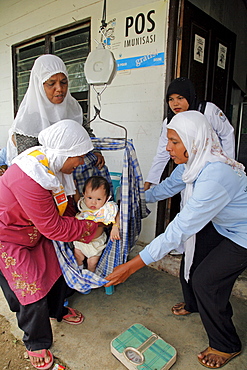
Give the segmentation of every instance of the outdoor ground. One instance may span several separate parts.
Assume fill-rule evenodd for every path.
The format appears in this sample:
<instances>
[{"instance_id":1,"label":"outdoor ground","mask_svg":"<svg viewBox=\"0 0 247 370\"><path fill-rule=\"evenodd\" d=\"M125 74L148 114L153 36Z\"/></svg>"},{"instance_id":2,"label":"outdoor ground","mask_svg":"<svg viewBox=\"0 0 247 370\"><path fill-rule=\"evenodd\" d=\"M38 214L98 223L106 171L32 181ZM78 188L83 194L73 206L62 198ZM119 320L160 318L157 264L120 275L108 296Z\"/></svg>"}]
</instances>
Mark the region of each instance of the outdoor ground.
<instances>
[{"instance_id":1,"label":"outdoor ground","mask_svg":"<svg viewBox=\"0 0 247 370\"><path fill-rule=\"evenodd\" d=\"M29 359L27 358L25 348L22 342L16 339L12 334L10 330L10 325L8 321L4 317L0 315L0 370L33 370L34 368L30 363ZM54 364L57 363L63 365L61 361L55 358ZM70 370L67 366L65 370Z\"/></svg>"}]
</instances>

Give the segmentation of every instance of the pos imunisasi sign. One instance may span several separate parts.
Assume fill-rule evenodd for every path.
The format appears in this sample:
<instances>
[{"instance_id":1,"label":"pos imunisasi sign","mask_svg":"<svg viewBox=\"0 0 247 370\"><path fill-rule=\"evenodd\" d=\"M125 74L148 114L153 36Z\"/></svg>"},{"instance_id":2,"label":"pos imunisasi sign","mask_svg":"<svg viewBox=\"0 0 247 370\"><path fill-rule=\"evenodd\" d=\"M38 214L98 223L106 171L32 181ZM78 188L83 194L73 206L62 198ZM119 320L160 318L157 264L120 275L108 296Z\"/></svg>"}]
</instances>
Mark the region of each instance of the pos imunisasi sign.
<instances>
[{"instance_id":1,"label":"pos imunisasi sign","mask_svg":"<svg viewBox=\"0 0 247 370\"><path fill-rule=\"evenodd\" d=\"M119 71L122 70L155 66L164 64L164 57L165 39L167 16L167 1L160 1L151 3L138 8L134 8L124 12L119 13L113 16L107 25L106 34L107 37L105 41L109 49L113 52L116 59Z\"/></svg>"}]
</instances>

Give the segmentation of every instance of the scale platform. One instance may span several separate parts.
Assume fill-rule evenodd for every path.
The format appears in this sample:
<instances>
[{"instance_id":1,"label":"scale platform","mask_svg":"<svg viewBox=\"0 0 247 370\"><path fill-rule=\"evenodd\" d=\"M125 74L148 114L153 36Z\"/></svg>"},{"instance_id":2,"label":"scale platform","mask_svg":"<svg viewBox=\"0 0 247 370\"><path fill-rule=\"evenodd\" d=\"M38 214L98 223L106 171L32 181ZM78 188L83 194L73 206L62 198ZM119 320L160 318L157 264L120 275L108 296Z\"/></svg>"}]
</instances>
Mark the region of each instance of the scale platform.
<instances>
[{"instance_id":1,"label":"scale platform","mask_svg":"<svg viewBox=\"0 0 247 370\"><path fill-rule=\"evenodd\" d=\"M175 363L177 354L175 348L173 347L156 334L151 331L141 324L136 323L130 327L111 341L111 352L125 367L131 370L168 370Z\"/></svg>"}]
</instances>

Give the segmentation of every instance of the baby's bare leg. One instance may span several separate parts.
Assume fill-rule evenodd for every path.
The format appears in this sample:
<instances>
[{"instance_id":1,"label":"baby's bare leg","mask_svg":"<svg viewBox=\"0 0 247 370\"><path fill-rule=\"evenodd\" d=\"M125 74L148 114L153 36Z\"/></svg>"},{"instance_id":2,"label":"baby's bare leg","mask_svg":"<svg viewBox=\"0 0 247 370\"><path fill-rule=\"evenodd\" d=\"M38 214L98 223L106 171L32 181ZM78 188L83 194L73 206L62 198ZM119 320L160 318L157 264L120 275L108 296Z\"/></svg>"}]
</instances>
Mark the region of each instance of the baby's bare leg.
<instances>
[{"instance_id":1,"label":"baby's bare leg","mask_svg":"<svg viewBox=\"0 0 247 370\"><path fill-rule=\"evenodd\" d=\"M100 257L101 256L93 256L89 258L88 258L87 262L88 266L88 270L92 272L96 271L95 270Z\"/></svg>"},{"instance_id":2,"label":"baby's bare leg","mask_svg":"<svg viewBox=\"0 0 247 370\"><path fill-rule=\"evenodd\" d=\"M77 248L74 248L74 255L76 259L78 266L82 265L83 262L85 258L84 254Z\"/></svg>"}]
</instances>

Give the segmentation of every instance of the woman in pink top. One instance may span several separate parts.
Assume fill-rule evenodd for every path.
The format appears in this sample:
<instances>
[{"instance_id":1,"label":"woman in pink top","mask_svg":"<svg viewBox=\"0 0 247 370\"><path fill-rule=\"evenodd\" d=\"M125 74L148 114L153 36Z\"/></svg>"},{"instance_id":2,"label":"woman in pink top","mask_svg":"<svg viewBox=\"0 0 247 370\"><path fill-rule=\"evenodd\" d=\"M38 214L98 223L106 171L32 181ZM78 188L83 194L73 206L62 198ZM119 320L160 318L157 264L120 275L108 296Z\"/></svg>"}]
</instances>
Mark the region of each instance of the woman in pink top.
<instances>
[{"instance_id":1,"label":"woman in pink top","mask_svg":"<svg viewBox=\"0 0 247 370\"><path fill-rule=\"evenodd\" d=\"M64 299L73 292L65 283L53 245L52 240L67 241L79 240L88 243L101 231L99 225L91 221L79 220L66 214L74 215L70 206L75 189L72 173L77 166L84 163L83 156L93 148L90 138L84 128L77 122L70 120L63 120L43 130L39 135L39 141L42 146L30 148L15 158L14 163L0 179L0 283L11 310L16 313L19 327L24 331L23 339L33 366L39 369L47 369L51 367L53 362L53 357L49 349L52 343L52 332L49 318L55 318L59 321L64 321L71 324L80 324L83 320L83 316L79 311L63 306Z\"/></svg>"}]
</instances>

